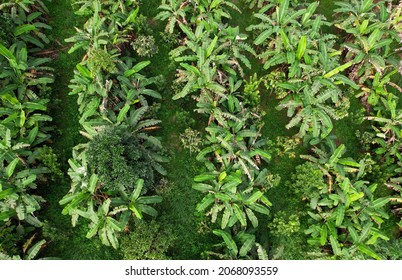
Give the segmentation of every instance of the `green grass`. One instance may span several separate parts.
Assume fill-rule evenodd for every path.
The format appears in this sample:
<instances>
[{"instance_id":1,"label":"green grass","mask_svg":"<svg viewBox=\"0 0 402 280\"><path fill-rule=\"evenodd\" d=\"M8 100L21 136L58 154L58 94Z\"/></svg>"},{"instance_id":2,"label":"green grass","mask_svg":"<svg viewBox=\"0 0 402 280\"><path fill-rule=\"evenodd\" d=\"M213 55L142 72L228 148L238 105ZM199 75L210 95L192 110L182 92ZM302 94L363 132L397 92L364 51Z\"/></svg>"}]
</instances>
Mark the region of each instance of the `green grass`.
<instances>
[{"instance_id":1,"label":"green grass","mask_svg":"<svg viewBox=\"0 0 402 280\"><path fill-rule=\"evenodd\" d=\"M203 251L210 247L213 240L207 233L198 232L202 218L195 210L196 205L202 198L200 193L192 189L193 177L199 173L203 168L201 164L197 162L194 155L190 156L189 152L182 147L179 137L191 122L193 128L202 131L207 121L193 111L195 105L192 100L172 100L173 93L171 87L176 71L176 65L172 64L169 58L170 47L163 42L161 35L164 29L165 24L152 19L157 13L157 8L161 1L143 1L140 12L147 17L158 47L158 53L151 58L151 65L147 68L149 76L162 75L166 82L162 93L161 107L158 113L158 117L162 122L161 129L157 133L161 138L163 146L170 156L170 161L166 166L168 183L157 191L163 196L163 201L159 207L160 215L158 219L164 227L170 228L178 241L168 254L174 259L199 259Z\"/></svg>"}]
</instances>

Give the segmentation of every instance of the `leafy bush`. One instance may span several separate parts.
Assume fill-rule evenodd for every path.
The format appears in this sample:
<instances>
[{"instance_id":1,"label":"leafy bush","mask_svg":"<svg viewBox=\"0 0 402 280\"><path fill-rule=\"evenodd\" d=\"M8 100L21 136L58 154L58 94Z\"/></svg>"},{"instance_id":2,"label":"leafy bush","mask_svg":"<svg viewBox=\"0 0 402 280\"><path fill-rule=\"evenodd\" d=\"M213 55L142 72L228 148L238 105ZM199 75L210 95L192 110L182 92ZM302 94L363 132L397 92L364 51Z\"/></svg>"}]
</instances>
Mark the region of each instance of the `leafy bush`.
<instances>
[{"instance_id":1,"label":"leafy bush","mask_svg":"<svg viewBox=\"0 0 402 280\"><path fill-rule=\"evenodd\" d=\"M137 222L134 229L123 237L121 243L121 250L124 259L129 260L129 259L138 260L155 260L170 259L168 252L175 242L176 238L171 230L163 227L155 219L148 222L142 221Z\"/></svg>"},{"instance_id":2,"label":"leafy bush","mask_svg":"<svg viewBox=\"0 0 402 280\"><path fill-rule=\"evenodd\" d=\"M300 230L300 225L299 216L295 214L290 215L284 211L278 211L280 212L276 213L274 218L272 222L268 226L274 235L278 236L287 237L291 237L292 235Z\"/></svg>"},{"instance_id":3,"label":"leafy bush","mask_svg":"<svg viewBox=\"0 0 402 280\"><path fill-rule=\"evenodd\" d=\"M38 149L39 154L38 158L43 164L45 166L50 170L53 175L52 179L61 178L63 178L64 174L61 170L61 168L60 164L57 159L57 155L56 155L51 147L45 145L45 146L42 147Z\"/></svg>"},{"instance_id":4,"label":"leafy bush","mask_svg":"<svg viewBox=\"0 0 402 280\"><path fill-rule=\"evenodd\" d=\"M102 70L108 73L112 73L117 71L116 65L115 64L113 60L113 56L105 50L101 49L97 49L92 52L88 59L88 62L91 67L91 71L92 75L94 75L98 73L98 72Z\"/></svg>"},{"instance_id":5,"label":"leafy bush","mask_svg":"<svg viewBox=\"0 0 402 280\"><path fill-rule=\"evenodd\" d=\"M382 255L384 259L391 260L401 260L402 258L402 239L398 238L400 239L393 239L387 242L382 240L376 244L376 249L380 255Z\"/></svg>"},{"instance_id":6,"label":"leafy bush","mask_svg":"<svg viewBox=\"0 0 402 280\"><path fill-rule=\"evenodd\" d=\"M200 136L200 132L196 130L192 130L191 128L187 128L184 133L180 134L180 139L182 144L184 148L188 149L190 153L190 155L194 152L199 152L203 142L202 138Z\"/></svg>"},{"instance_id":7,"label":"leafy bush","mask_svg":"<svg viewBox=\"0 0 402 280\"><path fill-rule=\"evenodd\" d=\"M300 144L301 140L300 138L292 138L284 136L279 136L277 137L276 137L275 141L269 140L268 142L269 148L268 148L272 153L274 156L283 157L286 155L290 158L295 158L296 156L295 150L298 146Z\"/></svg>"},{"instance_id":8,"label":"leafy bush","mask_svg":"<svg viewBox=\"0 0 402 280\"><path fill-rule=\"evenodd\" d=\"M151 57L158 52L158 47L155 42L155 38L152 36L139 35L131 44L133 48L137 53L140 57Z\"/></svg>"},{"instance_id":9,"label":"leafy bush","mask_svg":"<svg viewBox=\"0 0 402 280\"><path fill-rule=\"evenodd\" d=\"M291 177L292 181L289 185L290 188L303 199L311 199L317 195L317 190L321 190L327 188L327 184L324 178L324 173L311 162L307 162L303 164L296 167L296 171Z\"/></svg>"},{"instance_id":10,"label":"leafy bush","mask_svg":"<svg viewBox=\"0 0 402 280\"><path fill-rule=\"evenodd\" d=\"M259 89L258 89L262 79L258 79L256 73L254 73L254 75L250 77L249 81L246 81L244 87L244 93L243 97L244 103L245 105L249 105L251 107L255 107L259 105L260 103L260 93Z\"/></svg>"},{"instance_id":11,"label":"leafy bush","mask_svg":"<svg viewBox=\"0 0 402 280\"><path fill-rule=\"evenodd\" d=\"M106 189L117 190L122 186L128 189L132 189L136 181L140 178L144 179L144 192L152 188L155 182L155 177L152 165L142 147L140 140L122 128L111 127L107 128L90 142L88 152L88 166L95 171L104 184Z\"/></svg>"}]
</instances>

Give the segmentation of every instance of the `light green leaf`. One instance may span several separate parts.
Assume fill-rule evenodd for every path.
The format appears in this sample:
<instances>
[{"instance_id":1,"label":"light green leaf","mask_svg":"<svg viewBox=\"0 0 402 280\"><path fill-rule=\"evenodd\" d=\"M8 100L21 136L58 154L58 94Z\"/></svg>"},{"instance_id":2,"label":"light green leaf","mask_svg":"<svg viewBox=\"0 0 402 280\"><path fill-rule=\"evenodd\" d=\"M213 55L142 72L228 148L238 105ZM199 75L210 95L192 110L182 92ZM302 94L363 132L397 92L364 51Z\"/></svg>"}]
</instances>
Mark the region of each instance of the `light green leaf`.
<instances>
[{"instance_id":1,"label":"light green leaf","mask_svg":"<svg viewBox=\"0 0 402 280\"><path fill-rule=\"evenodd\" d=\"M300 60L303 56L306 50L307 42L307 38L306 36L302 36L299 41L297 50L296 55L297 59Z\"/></svg>"},{"instance_id":2,"label":"light green leaf","mask_svg":"<svg viewBox=\"0 0 402 280\"><path fill-rule=\"evenodd\" d=\"M16 159L12 160L6 168L5 171L7 178L10 178L13 174L16 167L19 161L19 159L18 158L14 158Z\"/></svg>"},{"instance_id":3,"label":"light green leaf","mask_svg":"<svg viewBox=\"0 0 402 280\"><path fill-rule=\"evenodd\" d=\"M247 222L244 216L244 213L243 212L237 204L233 204L232 206L235 214L237 218L243 227L246 227L247 226Z\"/></svg>"},{"instance_id":4,"label":"light green leaf","mask_svg":"<svg viewBox=\"0 0 402 280\"><path fill-rule=\"evenodd\" d=\"M138 72L147 66L152 62L149 61L144 61L137 63L134 67L129 70L127 70L124 72L124 76L127 77L129 77L134 74Z\"/></svg>"}]
</instances>

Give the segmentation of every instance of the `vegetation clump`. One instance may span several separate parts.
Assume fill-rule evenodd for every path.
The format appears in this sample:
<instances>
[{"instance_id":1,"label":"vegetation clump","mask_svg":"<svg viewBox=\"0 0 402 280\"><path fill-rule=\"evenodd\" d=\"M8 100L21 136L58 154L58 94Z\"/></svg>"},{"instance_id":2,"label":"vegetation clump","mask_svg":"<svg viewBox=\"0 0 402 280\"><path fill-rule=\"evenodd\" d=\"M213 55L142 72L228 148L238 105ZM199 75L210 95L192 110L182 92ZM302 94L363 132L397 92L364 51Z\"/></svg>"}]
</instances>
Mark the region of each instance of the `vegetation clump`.
<instances>
[{"instance_id":1,"label":"vegetation clump","mask_svg":"<svg viewBox=\"0 0 402 280\"><path fill-rule=\"evenodd\" d=\"M113 128L107 128L98 135L91 141L88 150L88 164L90 169L97 174L104 185L105 189L116 190L122 187L129 190L133 188L137 180L141 178L145 181L143 191L152 190L155 183L155 177L154 170L145 150L142 146L140 140L131 133L125 129L112 127Z\"/></svg>"}]
</instances>

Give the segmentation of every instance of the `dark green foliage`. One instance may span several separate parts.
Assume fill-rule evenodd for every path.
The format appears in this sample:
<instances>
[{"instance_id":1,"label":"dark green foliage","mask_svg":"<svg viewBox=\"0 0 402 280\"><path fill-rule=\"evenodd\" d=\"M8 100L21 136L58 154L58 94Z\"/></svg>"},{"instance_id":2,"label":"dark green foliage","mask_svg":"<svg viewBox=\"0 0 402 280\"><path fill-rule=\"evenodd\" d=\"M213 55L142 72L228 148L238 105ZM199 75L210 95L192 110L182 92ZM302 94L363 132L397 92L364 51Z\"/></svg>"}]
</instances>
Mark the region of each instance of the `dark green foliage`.
<instances>
[{"instance_id":1,"label":"dark green foliage","mask_svg":"<svg viewBox=\"0 0 402 280\"><path fill-rule=\"evenodd\" d=\"M274 235L278 237L282 236L283 237L290 237L295 233L296 233L301 230L300 229L300 224L299 217L297 214L293 214L285 213L284 211L280 211L275 214L273 221L268 225L268 227L272 233Z\"/></svg>"},{"instance_id":2,"label":"dark green foliage","mask_svg":"<svg viewBox=\"0 0 402 280\"><path fill-rule=\"evenodd\" d=\"M158 52L158 47L155 43L155 38L152 36L139 35L131 44L133 48L137 53L140 57L151 57Z\"/></svg>"},{"instance_id":3,"label":"dark green foliage","mask_svg":"<svg viewBox=\"0 0 402 280\"><path fill-rule=\"evenodd\" d=\"M10 46L13 42L13 36L9 36L14 33L13 32L15 27L10 14L6 13L2 13L0 16L0 42L7 46L7 47Z\"/></svg>"},{"instance_id":4,"label":"dark green foliage","mask_svg":"<svg viewBox=\"0 0 402 280\"><path fill-rule=\"evenodd\" d=\"M123 237L121 243L121 252L125 260L161 260L170 259L168 252L176 241L178 242L177 238L171 230L171 229L163 227L159 221L155 220L149 221L140 221L136 223L134 229Z\"/></svg>"},{"instance_id":5,"label":"dark green foliage","mask_svg":"<svg viewBox=\"0 0 402 280\"><path fill-rule=\"evenodd\" d=\"M107 73L112 73L117 71L117 69L112 56L106 51L102 49L97 49L92 52L88 59L88 63L91 67L91 71L92 75L94 75L100 71L102 70L106 72Z\"/></svg>"},{"instance_id":6,"label":"dark green foliage","mask_svg":"<svg viewBox=\"0 0 402 280\"><path fill-rule=\"evenodd\" d=\"M300 198L304 200L306 199L310 199L317 194L317 191L328 187L324 177L324 173L319 169L311 162L307 162L303 164L296 167L296 171L291 177L291 183L288 184L288 187L297 194Z\"/></svg>"},{"instance_id":7,"label":"dark green foliage","mask_svg":"<svg viewBox=\"0 0 402 280\"><path fill-rule=\"evenodd\" d=\"M9 222L2 225L0 227L0 254L3 253L3 254L12 255L16 255L20 253L16 244L20 241L21 235L16 232L16 226L11 224L11 222Z\"/></svg>"},{"instance_id":8,"label":"dark green foliage","mask_svg":"<svg viewBox=\"0 0 402 280\"><path fill-rule=\"evenodd\" d=\"M132 189L139 178L144 179L145 183L144 187L144 192L154 187L155 177L151 163L141 144L140 140L123 128L111 127L113 128L107 128L90 142L88 153L88 163L90 168L99 175L105 189L113 190L117 190L122 186L128 190Z\"/></svg>"},{"instance_id":9,"label":"dark green foliage","mask_svg":"<svg viewBox=\"0 0 402 280\"><path fill-rule=\"evenodd\" d=\"M184 132L185 129L194 126L195 122L194 118L191 116L190 112L184 110L180 108L179 109L175 111L174 118L174 119L177 123L178 130L182 130Z\"/></svg>"},{"instance_id":10,"label":"dark green foliage","mask_svg":"<svg viewBox=\"0 0 402 280\"><path fill-rule=\"evenodd\" d=\"M45 166L51 171L52 175L52 179L54 180L58 178L63 178L64 174L61 170L61 166L58 160L57 156L54 151L51 147L45 145L45 146L42 147L38 149L39 154L38 158L43 164Z\"/></svg>"},{"instance_id":11,"label":"dark green foliage","mask_svg":"<svg viewBox=\"0 0 402 280\"><path fill-rule=\"evenodd\" d=\"M250 77L249 81L246 81L244 87L244 93L243 98L245 105L249 105L252 108L258 106L260 103L260 95L259 86L262 80L257 78L257 74L255 73L254 75Z\"/></svg>"},{"instance_id":12,"label":"dark green foliage","mask_svg":"<svg viewBox=\"0 0 402 280\"><path fill-rule=\"evenodd\" d=\"M376 249L379 254L386 260L399 260L399 262L402 258L402 239L400 238L398 239L393 239L389 241L381 241L376 245Z\"/></svg>"},{"instance_id":13,"label":"dark green foliage","mask_svg":"<svg viewBox=\"0 0 402 280\"><path fill-rule=\"evenodd\" d=\"M160 38L165 45L170 48L178 47L177 46L179 41L179 37L177 33L170 34L172 33L159 32L159 34Z\"/></svg>"}]
</instances>

